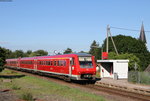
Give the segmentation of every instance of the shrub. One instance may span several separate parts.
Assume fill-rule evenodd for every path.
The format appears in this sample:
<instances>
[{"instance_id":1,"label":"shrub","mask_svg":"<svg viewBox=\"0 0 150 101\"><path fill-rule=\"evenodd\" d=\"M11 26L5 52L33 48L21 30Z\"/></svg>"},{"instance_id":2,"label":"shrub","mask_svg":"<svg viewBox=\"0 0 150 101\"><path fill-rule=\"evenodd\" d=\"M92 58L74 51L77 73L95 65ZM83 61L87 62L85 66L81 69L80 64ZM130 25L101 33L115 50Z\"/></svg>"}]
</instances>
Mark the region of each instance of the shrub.
<instances>
[{"instance_id":1,"label":"shrub","mask_svg":"<svg viewBox=\"0 0 150 101\"><path fill-rule=\"evenodd\" d=\"M28 101L34 101L33 96L30 92L24 92L21 96L20 98L23 100Z\"/></svg>"},{"instance_id":2,"label":"shrub","mask_svg":"<svg viewBox=\"0 0 150 101\"><path fill-rule=\"evenodd\" d=\"M0 66L0 71L1 73L4 69L4 67Z\"/></svg>"},{"instance_id":3,"label":"shrub","mask_svg":"<svg viewBox=\"0 0 150 101\"><path fill-rule=\"evenodd\" d=\"M148 72L141 72L140 77L140 83L144 84L148 84L149 86L150 82L150 73Z\"/></svg>"},{"instance_id":4,"label":"shrub","mask_svg":"<svg viewBox=\"0 0 150 101\"><path fill-rule=\"evenodd\" d=\"M148 72L141 72L135 71L132 71L128 72L128 81L134 83L138 83L150 85L150 73Z\"/></svg>"},{"instance_id":5,"label":"shrub","mask_svg":"<svg viewBox=\"0 0 150 101\"><path fill-rule=\"evenodd\" d=\"M13 91L14 90L20 90L22 88L14 84L12 86Z\"/></svg>"}]
</instances>

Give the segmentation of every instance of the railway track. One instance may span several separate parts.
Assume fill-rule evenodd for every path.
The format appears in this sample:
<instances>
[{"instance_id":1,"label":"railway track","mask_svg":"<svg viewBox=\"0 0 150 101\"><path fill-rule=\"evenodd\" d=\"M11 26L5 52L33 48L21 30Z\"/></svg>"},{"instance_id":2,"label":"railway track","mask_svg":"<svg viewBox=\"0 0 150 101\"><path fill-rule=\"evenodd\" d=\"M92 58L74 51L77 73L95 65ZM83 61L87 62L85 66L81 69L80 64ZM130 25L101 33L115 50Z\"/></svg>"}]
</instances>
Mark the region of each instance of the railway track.
<instances>
[{"instance_id":1,"label":"railway track","mask_svg":"<svg viewBox=\"0 0 150 101\"><path fill-rule=\"evenodd\" d=\"M93 93L101 95L102 94L102 96L105 96L105 95L101 93L97 93L100 92L102 92L106 94L107 94L107 96L109 99L108 95L109 95L111 96L110 98L112 98L118 101L124 101L120 99L121 98L128 101L150 101L150 96L148 95L141 94L133 92L126 91L113 88L99 86L97 85L84 83L82 82L83 83L77 82L66 82L63 80L57 77L50 76L52 77L50 79L49 75L43 75L45 76L41 75L33 74L27 72L17 71L19 70L9 69L13 71L14 71L27 75L33 76L44 79L54 82L59 83L63 85L71 86L72 87L76 87L80 89L80 88L88 91L89 92L93 92ZM118 100L117 97L121 97ZM114 97L116 98L113 98Z\"/></svg>"},{"instance_id":2,"label":"railway track","mask_svg":"<svg viewBox=\"0 0 150 101\"><path fill-rule=\"evenodd\" d=\"M96 85L87 85L87 87L91 87L90 88L105 92L109 92L109 94L112 94L121 96L130 98L135 100L136 101L150 101L150 96L146 95L133 92L120 90L118 89L106 87L104 87Z\"/></svg>"}]
</instances>

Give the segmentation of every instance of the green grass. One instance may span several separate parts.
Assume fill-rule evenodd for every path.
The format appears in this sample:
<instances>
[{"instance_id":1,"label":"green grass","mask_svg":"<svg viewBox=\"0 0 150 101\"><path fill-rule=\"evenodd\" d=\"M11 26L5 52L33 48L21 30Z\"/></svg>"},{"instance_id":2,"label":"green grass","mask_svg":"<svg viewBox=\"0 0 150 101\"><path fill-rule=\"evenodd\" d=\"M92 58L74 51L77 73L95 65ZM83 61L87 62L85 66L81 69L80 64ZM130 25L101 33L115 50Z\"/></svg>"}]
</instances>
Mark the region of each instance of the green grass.
<instances>
[{"instance_id":1,"label":"green grass","mask_svg":"<svg viewBox=\"0 0 150 101\"><path fill-rule=\"evenodd\" d=\"M1 73L0 71L0 75L20 75L20 74L14 71L8 70L9 69L4 69Z\"/></svg>"},{"instance_id":2,"label":"green grass","mask_svg":"<svg viewBox=\"0 0 150 101\"><path fill-rule=\"evenodd\" d=\"M67 86L63 86L60 84L59 84L42 79L30 76L23 76L25 77L17 78L13 79L12 82L8 82L0 83L0 90L1 88L1 87L6 88L14 89L14 93L15 93L19 96L24 96L32 95L32 97L42 99L60 100L58 101L62 100L61 99L65 101L105 101L103 97L93 94L92 94L89 92L80 90L80 89L75 88L71 88ZM27 95L25 95L24 91L25 92L28 92ZM6 72L5 69L4 72Z\"/></svg>"}]
</instances>

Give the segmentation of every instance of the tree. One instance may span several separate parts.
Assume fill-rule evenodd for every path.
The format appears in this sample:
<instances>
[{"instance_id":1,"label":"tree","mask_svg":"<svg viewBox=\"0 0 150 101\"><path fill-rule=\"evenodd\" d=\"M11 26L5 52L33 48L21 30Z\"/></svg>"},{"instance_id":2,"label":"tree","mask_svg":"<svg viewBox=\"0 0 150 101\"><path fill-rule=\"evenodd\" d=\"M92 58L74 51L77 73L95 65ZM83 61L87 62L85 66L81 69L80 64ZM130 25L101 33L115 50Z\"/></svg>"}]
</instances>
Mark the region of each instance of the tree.
<instances>
[{"instance_id":1,"label":"tree","mask_svg":"<svg viewBox=\"0 0 150 101\"><path fill-rule=\"evenodd\" d=\"M27 50L27 52L25 54L26 57L31 57L29 56L33 53L32 50Z\"/></svg>"},{"instance_id":2,"label":"tree","mask_svg":"<svg viewBox=\"0 0 150 101\"><path fill-rule=\"evenodd\" d=\"M67 48L63 53L64 54L74 53L73 52L71 48Z\"/></svg>"},{"instance_id":3,"label":"tree","mask_svg":"<svg viewBox=\"0 0 150 101\"><path fill-rule=\"evenodd\" d=\"M25 57L25 53L21 50L16 50L13 52L14 58Z\"/></svg>"},{"instance_id":4,"label":"tree","mask_svg":"<svg viewBox=\"0 0 150 101\"><path fill-rule=\"evenodd\" d=\"M34 56L43 56L48 55L48 52L43 50L39 50L35 51L31 54Z\"/></svg>"},{"instance_id":5,"label":"tree","mask_svg":"<svg viewBox=\"0 0 150 101\"><path fill-rule=\"evenodd\" d=\"M141 71L145 70L145 69L148 65L150 62L149 63L150 59L150 56L149 51L148 51L146 46L145 43L137 39L133 38L130 36L116 35L118 36L114 36L113 39L117 48L119 54L123 54L128 53L130 54L131 53L137 57L139 58L140 62L139 64L141 69L140 69ZM112 41L109 41L109 52L115 52L115 50L113 46ZM104 49L106 49L106 40L105 38L103 45Z\"/></svg>"},{"instance_id":6,"label":"tree","mask_svg":"<svg viewBox=\"0 0 150 101\"><path fill-rule=\"evenodd\" d=\"M117 55L116 53L112 52L110 52L109 55L109 59L128 59L129 61L129 71L134 70L134 66L136 62L137 64L138 70L141 70L140 65L139 67L140 61L138 57L137 57L133 54L127 54L129 53L121 54Z\"/></svg>"},{"instance_id":7,"label":"tree","mask_svg":"<svg viewBox=\"0 0 150 101\"><path fill-rule=\"evenodd\" d=\"M96 60L101 58L101 46L100 48L98 43L97 45L97 42L94 40L90 47L90 49L89 53L93 55L94 55Z\"/></svg>"},{"instance_id":8,"label":"tree","mask_svg":"<svg viewBox=\"0 0 150 101\"><path fill-rule=\"evenodd\" d=\"M13 58L15 57L11 54L14 53L10 50L5 48L2 49L5 51L5 57L6 59Z\"/></svg>"},{"instance_id":9,"label":"tree","mask_svg":"<svg viewBox=\"0 0 150 101\"><path fill-rule=\"evenodd\" d=\"M1 47L0 48L0 72L5 68L3 67L5 63L6 55L6 49Z\"/></svg>"}]
</instances>

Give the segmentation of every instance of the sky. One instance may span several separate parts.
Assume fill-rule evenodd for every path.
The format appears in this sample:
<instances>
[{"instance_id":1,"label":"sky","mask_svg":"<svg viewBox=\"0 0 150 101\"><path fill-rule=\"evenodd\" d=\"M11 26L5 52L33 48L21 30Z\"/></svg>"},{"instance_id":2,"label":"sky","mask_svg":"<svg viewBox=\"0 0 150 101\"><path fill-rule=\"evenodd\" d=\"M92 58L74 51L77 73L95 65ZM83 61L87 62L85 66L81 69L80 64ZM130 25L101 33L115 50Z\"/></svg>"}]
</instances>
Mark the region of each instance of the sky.
<instances>
[{"instance_id":1,"label":"sky","mask_svg":"<svg viewBox=\"0 0 150 101\"><path fill-rule=\"evenodd\" d=\"M0 46L12 50L12 51L17 50L21 50L25 51L30 50L36 51L34 50L42 49L48 51L50 55L55 51L62 52L68 48L72 48L71 49L76 52L83 51L89 51L91 45L94 39L101 45L106 37L106 29L107 25L114 27L118 27L130 29L140 30L142 22L143 20L145 31L150 31L150 12L149 14L150 6L150 0L0 0ZM137 38L139 37L140 32L115 29L111 28L111 32L113 36L119 35L120 34ZM147 44L148 49L150 50L150 32L146 32ZM12 2L5 2L10 1Z\"/></svg>"}]
</instances>

